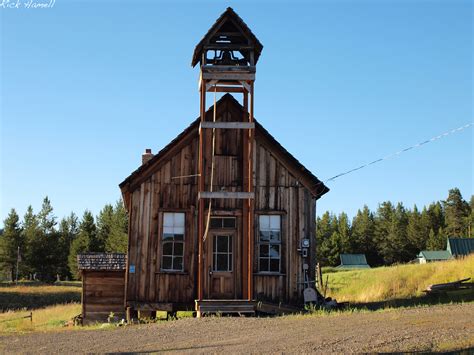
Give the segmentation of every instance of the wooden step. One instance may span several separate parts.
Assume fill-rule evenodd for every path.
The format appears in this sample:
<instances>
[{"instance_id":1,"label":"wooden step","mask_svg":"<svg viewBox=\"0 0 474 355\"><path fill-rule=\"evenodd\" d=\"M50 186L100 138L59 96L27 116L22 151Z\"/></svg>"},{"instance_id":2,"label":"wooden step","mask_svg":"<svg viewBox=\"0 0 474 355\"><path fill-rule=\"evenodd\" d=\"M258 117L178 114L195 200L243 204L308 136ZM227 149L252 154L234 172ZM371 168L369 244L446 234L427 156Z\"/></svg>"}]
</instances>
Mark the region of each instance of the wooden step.
<instances>
[{"instance_id":1,"label":"wooden step","mask_svg":"<svg viewBox=\"0 0 474 355\"><path fill-rule=\"evenodd\" d=\"M255 315L255 302L246 300L232 300L207 300L195 301L195 308L197 313L197 317L200 317L204 315L215 314L222 314Z\"/></svg>"},{"instance_id":2,"label":"wooden step","mask_svg":"<svg viewBox=\"0 0 474 355\"><path fill-rule=\"evenodd\" d=\"M276 304L264 302L257 302L256 305L256 311L268 314L275 315L283 315L299 313L303 310L300 308L284 304Z\"/></svg>"}]
</instances>

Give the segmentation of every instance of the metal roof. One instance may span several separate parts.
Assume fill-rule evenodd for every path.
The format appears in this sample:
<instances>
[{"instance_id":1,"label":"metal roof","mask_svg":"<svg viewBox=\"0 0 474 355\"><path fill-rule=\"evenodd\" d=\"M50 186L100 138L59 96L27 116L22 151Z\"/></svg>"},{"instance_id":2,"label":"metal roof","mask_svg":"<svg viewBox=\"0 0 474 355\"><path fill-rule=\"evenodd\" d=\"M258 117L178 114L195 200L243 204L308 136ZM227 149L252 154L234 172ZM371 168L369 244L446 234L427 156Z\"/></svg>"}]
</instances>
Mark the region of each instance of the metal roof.
<instances>
[{"instance_id":1,"label":"metal roof","mask_svg":"<svg viewBox=\"0 0 474 355\"><path fill-rule=\"evenodd\" d=\"M472 253L474 253L474 238L448 238L447 249L453 256L466 256Z\"/></svg>"},{"instance_id":2,"label":"metal roof","mask_svg":"<svg viewBox=\"0 0 474 355\"><path fill-rule=\"evenodd\" d=\"M78 270L113 271L125 270L126 266L126 255L122 253L92 253L77 254Z\"/></svg>"},{"instance_id":3,"label":"metal roof","mask_svg":"<svg viewBox=\"0 0 474 355\"><path fill-rule=\"evenodd\" d=\"M419 258L423 258L427 260L448 260L453 258L452 254L447 250L429 251L424 250L426 251L421 251L418 256Z\"/></svg>"},{"instance_id":4,"label":"metal roof","mask_svg":"<svg viewBox=\"0 0 474 355\"><path fill-rule=\"evenodd\" d=\"M365 254L340 254L341 265L338 267L343 268L370 268L370 267L367 263L366 259Z\"/></svg>"}]
</instances>

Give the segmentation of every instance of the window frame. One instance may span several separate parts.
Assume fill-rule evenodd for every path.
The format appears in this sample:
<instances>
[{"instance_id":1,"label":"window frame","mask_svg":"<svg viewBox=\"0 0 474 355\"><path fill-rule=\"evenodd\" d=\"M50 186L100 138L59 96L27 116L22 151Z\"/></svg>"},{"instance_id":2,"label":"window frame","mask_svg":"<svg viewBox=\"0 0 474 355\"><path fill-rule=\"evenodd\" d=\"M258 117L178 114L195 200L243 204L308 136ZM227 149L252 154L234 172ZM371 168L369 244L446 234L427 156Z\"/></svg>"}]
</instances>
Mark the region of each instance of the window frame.
<instances>
[{"instance_id":1,"label":"window frame","mask_svg":"<svg viewBox=\"0 0 474 355\"><path fill-rule=\"evenodd\" d=\"M256 230L258 237L257 271L258 274L269 275L282 275L283 246L284 246L282 233L283 229L283 214L279 213L258 213L257 216L257 230ZM279 240L277 241L271 239L271 233L268 240L262 241L261 236L262 227L261 222L261 217L270 217L269 228L263 231L269 232L276 231L276 229L271 227L271 217L279 217ZM278 259L270 256L271 245L278 245L279 250L278 261L278 271L271 270L271 259ZM262 245L268 246L268 256L262 257L260 252ZM261 262L262 258L268 260L268 267L266 270L262 270L261 266Z\"/></svg>"},{"instance_id":2,"label":"window frame","mask_svg":"<svg viewBox=\"0 0 474 355\"><path fill-rule=\"evenodd\" d=\"M185 270L185 258L186 236L186 211L181 211L172 210L168 211L163 211L161 214L160 247L161 245L160 254L160 272L167 273L183 273ZM176 240L174 235L178 233L173 233L173 240L164 240L165 230L166 227L171 228L182 228L182 240ZM165 226L165 214L173 214L173 226ZM181 214L183 215L183 225L181 226L174 224L174 215ZM171 268L163 268L163 261L164 257L171 257ZM169 243L172 245L172 254L164 254L164 245ZM182 255L175 255L175 244L182 244ZM181 257L181 269L174 268L175 258L178 258Z\"/></svg>"},{"instance_id":3,"label":"window frame","mask_svg":"<svg viewBox=\"0 0 474 355\"><path fill-rule=\"evenodd\" d=\"M220 233L213 233L212 238L212 271L215 273L228 273L234 271L234 244L233 246L234 240L234 233L227 233L224 232ZM216 270L217 264L217 259L218 255L227 255L227 270ZM218 252L218 237L227 237L227 252Z\"/></svg>"}]
</instances>

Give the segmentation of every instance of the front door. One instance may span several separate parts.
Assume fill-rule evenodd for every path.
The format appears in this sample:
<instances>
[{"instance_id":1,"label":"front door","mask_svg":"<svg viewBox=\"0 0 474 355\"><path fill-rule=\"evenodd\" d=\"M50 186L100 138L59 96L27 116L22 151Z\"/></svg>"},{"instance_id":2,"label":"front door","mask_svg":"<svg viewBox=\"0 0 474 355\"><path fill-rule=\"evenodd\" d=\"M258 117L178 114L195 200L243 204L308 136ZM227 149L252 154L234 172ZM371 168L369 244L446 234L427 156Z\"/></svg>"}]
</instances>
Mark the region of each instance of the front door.
<instances>
[{"instance_id":1,"label":"front door","mask_svg":"<svg viewBox=\"0 0 474 355\"><path fill-rule=\"evenodd\" d=\"M210 299L231 299L235 298L235 251L236 235L235 230L223 230L211 230L208 236L207 261L208 271L207 296Z\"/></svg>"}]
</instances>

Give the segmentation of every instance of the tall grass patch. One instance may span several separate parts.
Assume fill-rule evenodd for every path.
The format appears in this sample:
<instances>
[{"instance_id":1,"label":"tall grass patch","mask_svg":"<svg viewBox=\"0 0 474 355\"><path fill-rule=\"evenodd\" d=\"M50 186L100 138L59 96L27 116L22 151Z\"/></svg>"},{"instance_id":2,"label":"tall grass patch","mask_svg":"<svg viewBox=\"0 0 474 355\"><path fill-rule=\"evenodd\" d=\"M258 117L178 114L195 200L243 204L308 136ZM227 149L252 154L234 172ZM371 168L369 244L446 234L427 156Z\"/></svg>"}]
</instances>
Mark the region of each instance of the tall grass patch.
<instances>
[{"instance_id":1,"label":"tall grass patch","mask_svg":"<svg viewBox=\"0 0 474 355\"><path fill-rule=\"evenodd\" d=\"M378 302L390 300L405 299L421 296L428 285L433 284L450 282L469 277L474 278L474 254L466 258L448 261L420 264L401 265L389 267L383 267L371 269L354 270L334 273L328 273L324 275L324 282L329 276L327 295L340 301L346 301L358 303Z\"/></svg>"},{"instance_id":2,"label":"tall grass patch","mask_svg":"<svg viewBox=\"0 0 474 355\"><path fill-rule=\"evenodd\" d=\"M31 311L33 316L32 321L28 318L24 318L30 315L30 310L12 311L8 311L0 314L0 333L26 332L33 331L57 330L62 328L67 329L63 327L69 320L81 313L81 305L77 303L70 304L66 304L50 306L48 307Z\"/></svg>"},{"instance_id":3,"label":"tall grass patch","mask_svg":"<svg viewBox=\"0 0 474 355\"><path fill-rule=\"evenodd\" d=\"M0 286L0 312L9 310L32 309L40 308L52 305L76 302L80 302L81 298L81 287L73 286L65 286L47 285L39 283L35 283L19 284L20 285L2 283Z\"/></svg>"}]
</instances>

